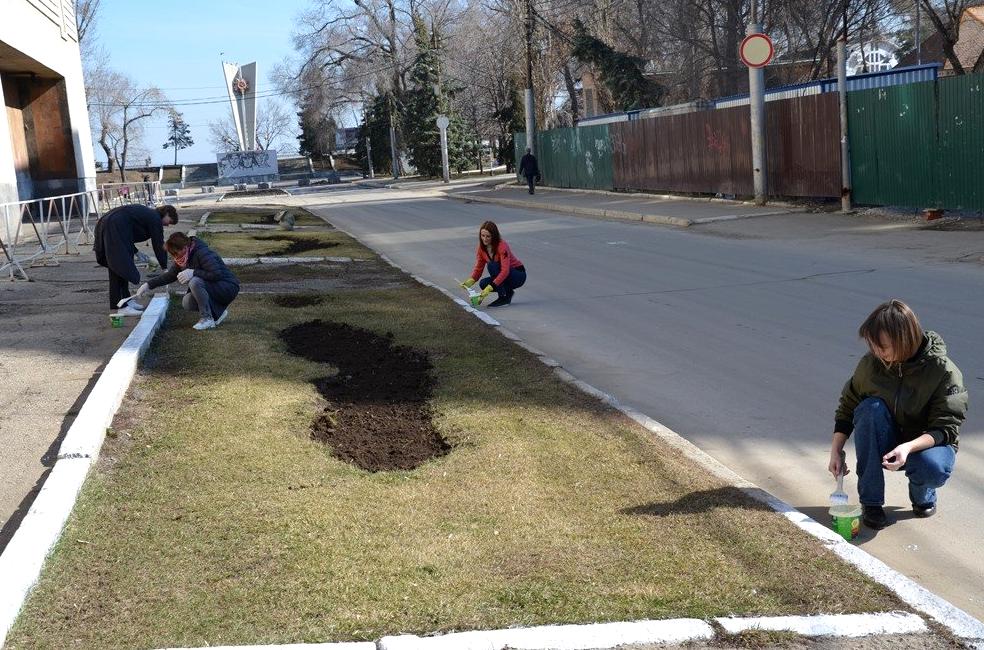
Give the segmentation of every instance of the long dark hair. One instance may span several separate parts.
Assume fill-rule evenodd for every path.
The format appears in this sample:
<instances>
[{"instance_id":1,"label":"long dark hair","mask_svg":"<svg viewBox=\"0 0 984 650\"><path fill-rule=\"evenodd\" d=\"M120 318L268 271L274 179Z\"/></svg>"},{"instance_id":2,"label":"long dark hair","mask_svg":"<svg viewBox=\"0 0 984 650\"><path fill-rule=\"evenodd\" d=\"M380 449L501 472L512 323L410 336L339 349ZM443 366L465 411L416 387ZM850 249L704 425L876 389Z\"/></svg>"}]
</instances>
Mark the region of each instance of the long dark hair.
<instances>
[{"instance_id":1,"label":"long dark hair","mask_svg":"<svg viewBox=\"0 0 984 650\"><path fill-rule=\"evenodd\" d=\"M494 258L497 253L501 237L497 225L491 221L486 221L480 226L479 239L479 246L485 249L485 247L481 239L481 231L485 230L489 232L491 236L491 240L490 244L491 248L490 258Z\"/></svg>"}]
</instances>

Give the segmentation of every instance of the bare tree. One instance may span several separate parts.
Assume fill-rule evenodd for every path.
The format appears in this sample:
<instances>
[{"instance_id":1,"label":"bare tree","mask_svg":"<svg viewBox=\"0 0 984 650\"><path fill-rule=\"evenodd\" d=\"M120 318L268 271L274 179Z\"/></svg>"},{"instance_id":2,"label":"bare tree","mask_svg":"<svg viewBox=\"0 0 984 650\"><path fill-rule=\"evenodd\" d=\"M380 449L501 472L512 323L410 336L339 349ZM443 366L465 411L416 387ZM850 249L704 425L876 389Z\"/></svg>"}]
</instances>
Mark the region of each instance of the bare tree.
<instances>
[{"instance_id":1,"label":"bare tree","mask_svg":"<svg viewBox=\"0 0 984 650\"><path fill-rule=\"evenodd\" d=\"M271 98L267 98L258 106L256 121L256 145L259 150L276 149L280 150L293 135L293 117L285 108L283 104ZM238 135L231 117L227 115L224 119L209 121L209 141L217 151L224 152L239 151Z\"/></svg>"},{"instance_id":2,"label":"bare tree","mask_svg":"<svg viewBox=\"0 0 984 650\"><path fill-rule=\"evenodd\" d=\"M941 36L944 53L956 74L965 74L966 70L955 51L955 46L959 39L960 19L965 9L975 5L980 4L980 0L917 0L925 11L936 32Z\"/></svg>"},{"instance_id":3,"label":"bare tree","mask_svg":"<svg viewBox=\"0 0 984 650\"><path fill-rule=\"evenodd\" d=\"M86 37L92 33L94 24L97 17L101 0L75 0L75 7L78 38L80 45L87 41Z\"/></svg>"}]
</instances>

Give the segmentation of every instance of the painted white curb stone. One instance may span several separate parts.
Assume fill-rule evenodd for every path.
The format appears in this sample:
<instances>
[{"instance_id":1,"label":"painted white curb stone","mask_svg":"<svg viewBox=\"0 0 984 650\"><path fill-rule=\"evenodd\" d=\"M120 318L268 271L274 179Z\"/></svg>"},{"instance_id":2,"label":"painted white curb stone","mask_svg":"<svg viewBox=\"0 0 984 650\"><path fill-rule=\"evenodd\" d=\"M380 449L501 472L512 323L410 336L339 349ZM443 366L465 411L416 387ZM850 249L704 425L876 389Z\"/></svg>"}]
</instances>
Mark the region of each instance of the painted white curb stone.
<instances>
[{"instance_id":1,"label":"painted white curb stone","mask_svg":"<svg viewBox=\"0 0 984 650\"><path fill-rule=\"evenodd\" d=\"M0 557L0 648L29 594L39 578L45 559L60 537L62 529L73 509L78 494L105 438L106 429L110 424L136 371L140 359L146 351L155 333L163 322L168 303L168 296L160 295L153 298L141 317L140 321L108 363L66 435L60 447L56 462L33 504Z\"/></svg>"},{"instance_id":2,"label":"painted white curb stone","mask_svg":"<svg viewBox=\"0 0 984 650\"><path fill-rule=\"evenodd\" d=\"M353 642L347 643L289 643L285 645L230 645L208 646L208 650L376 650L376 644L370 641L357 643ZM167 648L164 650L185 650L181 648ZM204 647L198 650L205 650Z\"/></svg>"},{"instance_id":3,"label":"painted white curb stone","mask_svg":"<svg viewBox=\"0 0 984 650\"><path fill-rule=\"evenodd\" d=\"M734 634L750 630L788 631L805 636L823 636L860 637L869 635L923 633L928 631L925 621L917 615L903 612L891 612L870 614L797 616L747 618L718 618L714 620L729 633Z\"/></svg>"},{"instance_id":4,"label":"painted white curb stone","mask_svg":"<svg viewBox=\"0 0 984 650\"><path fill-rule=\"evenodd\" d=\"M588 650L598 648L613 648L622 645L648 643L679 643L693 640L714 638L714 630L706 622L695 619L677 619L664 621L645 621L580 625L565 625L456 633L431 637L420 637L411 635L384 637L378 643L377 650L505 650Z\"/></svg>"},{"instance_id":5,"label":"painted white curb stone","mask_svg":"<svg viewBox=\"0 0 984 650\"><path fill-rule=\"evenodd\" d=\"M210 214L210 212L205 212L200 218L198 222L198 227L202 227L206 226L208 218L209 218Z\"/></svg>"}]
</instances>

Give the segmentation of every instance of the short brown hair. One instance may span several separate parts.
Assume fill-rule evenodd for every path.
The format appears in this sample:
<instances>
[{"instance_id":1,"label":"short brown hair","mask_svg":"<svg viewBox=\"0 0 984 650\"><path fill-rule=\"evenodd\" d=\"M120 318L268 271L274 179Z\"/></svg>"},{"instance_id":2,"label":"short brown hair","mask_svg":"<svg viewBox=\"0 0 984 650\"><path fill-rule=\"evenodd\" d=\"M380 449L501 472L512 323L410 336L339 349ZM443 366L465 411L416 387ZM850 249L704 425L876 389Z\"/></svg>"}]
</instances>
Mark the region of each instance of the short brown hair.
<instances>
[{"instance_id":1,"label":"short brown hair","mask_svg":"<svg viewBox=\"0 0 984 650\"><path fill-rule=\"evenodd\" d=\"M859 336L867 342L870 348L873 345L880 346L884 335L891 343L898 361L903 361L912 357L920 348L924 335L921 325L916 315L910 307L902 301L897 299L892 299L876 307L859 328Z\"/></svg>"},{"instance_id":2,"label":"short brown hair","mask_svg":"<svg viewBox=\"0 0 984 650\"><path fill-rule=\"evenodd\" d=\"M169 236L165 244L166 250L173 255L183 250L191 243L191 239L182 232L175 232Z\"/></svg>"},{"instance_id":3,"label":"short brown hair","mask_svg":"<svg viewBox=\"0 0 984 650\"><path fill-rule=\"evenodd\" d=\"M170 217L172 224L176 224L178 221L178 214L176 208L172 205L168 204L164 204L156 208L161 218Z\"/></svg>"}]
</instances>

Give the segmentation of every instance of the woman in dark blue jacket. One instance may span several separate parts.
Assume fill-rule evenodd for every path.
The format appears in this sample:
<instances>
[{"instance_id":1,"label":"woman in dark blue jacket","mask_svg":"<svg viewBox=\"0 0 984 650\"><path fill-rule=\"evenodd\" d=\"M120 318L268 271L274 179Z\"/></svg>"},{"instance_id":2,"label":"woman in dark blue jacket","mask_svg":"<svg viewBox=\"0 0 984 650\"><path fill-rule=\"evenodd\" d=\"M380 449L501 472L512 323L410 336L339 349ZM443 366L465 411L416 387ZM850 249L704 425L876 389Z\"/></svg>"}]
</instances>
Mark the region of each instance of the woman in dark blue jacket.
<instances>
[{"instance_id":1,"label":"woman in dark blue jacket","mask_svg":"<svg viewBox=\"0 0 984 650\"><path fill-rule=\"evenodd\" d=\"M228 317L228 307L238 294L240 288L239 281L224 263L221 257L200 240L194 237L187 237L184 233L176 232L169 237L165 246L173 261L166 272L144 284L138 289L137 296L142 295L152 289L177 281L188 286L188 291L183 298L182 305L187 311L199 311L200 319L193 327L197 330L213 329Z\"/></svg>"}]
</instances>

